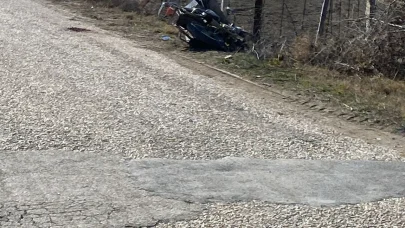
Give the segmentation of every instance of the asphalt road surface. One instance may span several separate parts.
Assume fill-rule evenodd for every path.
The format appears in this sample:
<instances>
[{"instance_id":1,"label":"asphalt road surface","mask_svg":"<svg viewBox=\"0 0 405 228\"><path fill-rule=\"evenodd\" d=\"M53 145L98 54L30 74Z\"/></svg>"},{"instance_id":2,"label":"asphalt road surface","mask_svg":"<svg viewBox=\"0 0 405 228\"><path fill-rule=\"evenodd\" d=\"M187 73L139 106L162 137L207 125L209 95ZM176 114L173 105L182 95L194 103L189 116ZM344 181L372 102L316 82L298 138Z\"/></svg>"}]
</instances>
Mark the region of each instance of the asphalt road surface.
<instances>
[{"instance_id":1,"label":"asphalt road surface","mask_svg":"<svg viewBox=\"0 0 405 228\"><path fill-rule=\"evenodd\" d=\"M218 227L313 227L372 226L405 227L405 168L401 145L389 143L391 135L376 131L371 131L315 113L306 112L263 90L231 78L210 77L182 66L164 55L142 48L139 42L130 41L96 28L90 23L71 19L74 15L40 0L3 0L0 9L0 227ZM72 26L87 28L89 32L73 32L66 29Z\"/></svg>"}]
</instances>

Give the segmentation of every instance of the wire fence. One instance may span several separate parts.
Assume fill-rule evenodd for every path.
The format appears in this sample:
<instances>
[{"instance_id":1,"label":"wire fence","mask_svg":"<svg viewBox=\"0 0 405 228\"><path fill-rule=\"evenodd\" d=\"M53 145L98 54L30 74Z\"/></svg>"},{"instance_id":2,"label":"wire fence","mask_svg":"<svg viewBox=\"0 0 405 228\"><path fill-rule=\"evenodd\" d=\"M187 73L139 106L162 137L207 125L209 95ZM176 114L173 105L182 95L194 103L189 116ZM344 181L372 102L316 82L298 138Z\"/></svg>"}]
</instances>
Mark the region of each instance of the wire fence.
<instances>
[{"instance_id":1,"label":"wire fence","mask_svg":"<svg viewBox=\"0 0 405 228\"><path fill-rule=\"evenodd\" d=\"M301 34L316 35L322 11L323 0L303 0L299 1L293 0L265 0L262 15L262 24L261 35L262 39L275 40L282 40L286 39L290 40ZM353 27L351 22L356 21L362 23L366 26L365 14L368 0L329 0L329 6L326 14L324 32L324 36L342 36L343 33L348 33ZM235 9L236 14L235 19L235 23L250 31L253 31L254 17L255 1L237 0L225 0L225 5Z\"/></svg>"}]
</instances>

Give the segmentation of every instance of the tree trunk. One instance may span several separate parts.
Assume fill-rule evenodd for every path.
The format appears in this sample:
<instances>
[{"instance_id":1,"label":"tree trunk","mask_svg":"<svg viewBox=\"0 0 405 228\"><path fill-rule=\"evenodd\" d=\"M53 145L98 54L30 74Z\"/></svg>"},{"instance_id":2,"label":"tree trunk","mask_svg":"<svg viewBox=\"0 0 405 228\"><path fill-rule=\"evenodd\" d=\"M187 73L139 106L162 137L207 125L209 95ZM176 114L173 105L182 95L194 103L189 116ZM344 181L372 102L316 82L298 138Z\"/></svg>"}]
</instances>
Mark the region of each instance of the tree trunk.
<instances>
[{"instance_id":1,"label":"tree trunk","mask_svg":"<svg viewBox=\"0 0 405 228\"><path fill-rule=\"evenodd\" d=\"M366 6L366 10L365 14L367 19L366 24L366 30L368 31L370 30L372 25L372 21L375 15L376 7L376 1L374 0L366 0L367 2Z\"/></svg>"},{"instance_id":2,"label":"tree trunk","mask_svg":"<svg viewBox=\"0 0 405 228\"><path fill-rule=\"evenodd\" d=\"M255 4L254 21L253 30L253 34L257 42L261 37L262 23L262 15L263 9L264 3L263 5L263 0L255 0Z\"/></svg>"},{"instance_id":3,"label":"tree trunk","mask_svg":"<svg viewBox=\"0 0 405 228\"><path fill-rule=\"evenodd\" d=\"M328 0L324 0L323 3L322 10L318 27L318 29L315 41L315 44L316 46L319 36L322 36L324 32L325 23L327 14L330 1Z\"/></svg>"}]
</instances>

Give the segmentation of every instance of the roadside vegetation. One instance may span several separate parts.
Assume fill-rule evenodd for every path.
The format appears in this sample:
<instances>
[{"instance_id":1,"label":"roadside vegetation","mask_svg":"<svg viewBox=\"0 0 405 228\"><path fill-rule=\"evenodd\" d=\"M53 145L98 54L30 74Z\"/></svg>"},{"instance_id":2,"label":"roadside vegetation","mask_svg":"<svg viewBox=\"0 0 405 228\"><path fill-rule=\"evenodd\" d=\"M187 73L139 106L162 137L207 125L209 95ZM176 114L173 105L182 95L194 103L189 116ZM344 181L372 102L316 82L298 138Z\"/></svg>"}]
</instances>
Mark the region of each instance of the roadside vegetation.
<instances>
[{"instance_id":1,"label":"roadside vegetation","mask_svg":"<svg viewBox=\"0 0 405 228\"><path fill-rule=\"evenodd\" d=\"M395 19L402 16L405 8L403 3L392 5L386 13L379 16L372 29L365 31L364 21L352 21L350 33L345 36L321 39L317 45L313 44L314 37L306 34L297 37L293 42L283 45L278 45L262 42L253 53L220 53L215 51L199 52L198 53L185 51L186 47L176 38L177 30L165 22L158 20L154 12L159 1L155 4L150 4L142 8L136 2L126 5L120 0L76 0L70 1L52 0L61 4L66 4L88 17L95 19L100 27L120 32L127 37L137 39L142 39L150 43L149 48L159 50L171 51L175 50L199 60L238 74L258 83L290 91L304 100L311 100L323 103L327 106L336 107L344 112L359 116L358 121L396 132L405 133L405 30L395 25ZM171 41L162 41L161 35L167 35L171 36Z\"/></svg>"}]
</instances>

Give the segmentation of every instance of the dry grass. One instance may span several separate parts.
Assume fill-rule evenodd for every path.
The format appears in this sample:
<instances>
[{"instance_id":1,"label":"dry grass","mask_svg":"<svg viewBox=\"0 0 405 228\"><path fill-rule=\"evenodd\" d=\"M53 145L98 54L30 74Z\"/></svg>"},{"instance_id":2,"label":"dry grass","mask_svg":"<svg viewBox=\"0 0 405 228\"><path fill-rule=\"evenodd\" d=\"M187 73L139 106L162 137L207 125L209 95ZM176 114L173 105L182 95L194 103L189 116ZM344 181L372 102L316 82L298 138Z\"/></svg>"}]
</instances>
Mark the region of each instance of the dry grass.
<instances>
[{"instance_id":1,"label":"dry grass","mask_svg":"<svg viewBox=\"0 0 405 228\"><path fill-rule=\"evenodd\" d=\"M405 82L393 80L388 78L375 76L374 77L355 75L349 76L336 71L309 65L297 65L294 67L279 67L266 61L257 60L254 56L250 56L243 54L237 54L230 60L225 61L219 57L217 61L222 60L220 66L236 73L242 74L246 76L251 80L266 84L277 85L289 90L294 89L297 93L312 97L315 95L320 100L327 103L332 106L339 106L346 110L369 119L374 123L376 122L386 126L394 126L394 128L400 128L405 126ZM296 58L300 58L300 52L297 52Z\"/></svg>"},{"instance_id":2,"label":"dry grass","mask_svg":"<svg viewBox=\"0 0 405 228\"><path fill-rule=\"evenodd\" d=\"M163 24L165 25L158 26L154 28L154 31L158 33L161 33L169 35L176 35L178 34L178 30L173 26L167 24Z\"/></svg>"},{"instance_id":3,"label":"dry grass","mask_svg":"<svg viewBox=\"0 0 405 228\"><path fill-rule=\"evenodd\" d=\"M315 67L306 66L304 68L306 72L305 76L302 80L307 80L310 86L321 92L329 94L339 101L360 112L375 112L388 118L391 116L393 121L401 122L405 120L405 82L401 81L396 81L382 77L360 77L359 75L351 76L343 75L338 72Z\"/></svg>"}]
</instances>

